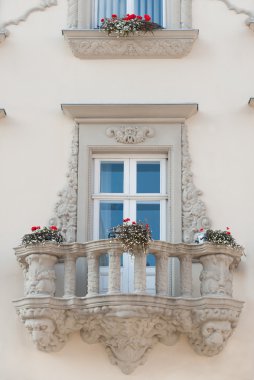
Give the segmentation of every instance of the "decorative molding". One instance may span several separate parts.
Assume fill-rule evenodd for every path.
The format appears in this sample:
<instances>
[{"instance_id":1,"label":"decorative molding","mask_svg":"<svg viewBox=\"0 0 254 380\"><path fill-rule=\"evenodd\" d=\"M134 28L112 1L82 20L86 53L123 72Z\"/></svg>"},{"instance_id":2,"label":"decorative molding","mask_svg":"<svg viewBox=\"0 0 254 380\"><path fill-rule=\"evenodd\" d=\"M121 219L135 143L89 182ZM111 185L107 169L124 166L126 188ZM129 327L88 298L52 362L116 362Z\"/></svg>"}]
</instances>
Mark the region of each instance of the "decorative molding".
<instances>
[{"instance_id":1,"label":"decorative molding","mask_svg":"<svg viewBox=\"0 0 254 380\"><path fill-rule=\"evenodd\" d=\"M232 4L232 2L228 0L217 0L223 2L230 11L233 11L238 14L244 14L250 17L252 17L254 16L253 13L243 8L237 7L236 5Z\"/></svg>"},{"instance_id":2,"label":"decorative molding","mask_svg":"<svg viewBox=\"0 0 254 380\"><path fill-rule=\"evenodd\" d=\"M198 110L198 103L174 104L156 104L151 104L62 104L61 107L65 115L72 118L77 124L92 124L92 123L104 125L108 123L129 123L134 124L147 123L145 124L162 123L181 123L195 114Z\"/></svg>"},{"instance_id":3,"label":"decorative molding","mask_svg":"<svg viewBox=\"0 0 254 380\"><path fill-rule=\"evenodd\" d=\"M119 38L112 36L108 36L99 30L76 30L71 29L67 30L63 30L63 34L69 45L74 55L79 58L84 59L126 58L180 58L186 56L190 51L198 35L198 30L187 29L185 30L162 30L156 31L152 34L148 34L134 36L123 38Z\"/></svg>"},{"instance_id":4,"label":"decorative molding","mask_svg":"<svg viewBox=\"0 0 254 380\"><path fill-rule=\"evenodd\" d=\"M194 236L195 232L201 228L207 229L210 228L210 221L206 214L206 208L204 202L200 198L202 192L197 189L194 184L193 179L193 175L191 169L191 159L189 151L189 146L187 130L187 126L182 126L182 220L183 238L183 242L190 243L194 241Z\"/></svg>"},{"instance_id":5,"label":"decorative molding","mask_svg":"<svg viewBox=\"0 0 254 380\"><path fill-rule=\"evenodd\" d=\"M67 27L70 28L77 28L78 24L78 0L67 0L68 4L67 17Z\"/></svg>"},{"instance_id":6,"label":"decorative molding","mask_svg":"<svg viewBox=\"0 0 254 380\"><path fill-rule=\"evenodd\" d=\"M9 20L5 22L0 25L0 29L1 33L5 35L5 37L9 35L10 33L7 27L13 25L17 25L21 22L25 22L30 15L31 14L35 12L42 11L52 6L58 5L57 4L57 0L41 0L39 4L36 6L27 10L26 12L17 18L15 19ZM1 43L1 38L0 41Z\"/></svg>"},{"instance_id":7,"label":"decorative molding","mask_svg":"<svg viewBox=\"0 0 254 380\"><path fill-rule=\"evenodd\" d=\"M6 111L4 109L0 109L0 119L4 118L6 115Z\"/></svg>"},{"instance_id":8,"label":"decorative molding","mask_svg":"<svg viewBox=\"0 0 254 380\"><path fill-rule=\"evenodd\" d=\"M6 33L2 31L0 31L0 43L4 41L6 37Z\"/></svg>"},{"instance_id":9,"label":"decorative molding","mask_svg":"<svg viewBox=\"0 0 254 380\"><path fill-rule=\"evenodd\" d=\"M151 137L150 138L154 136L154 131L151 127L129 126L123 126L121 127L111 127L106 130L106 135L109 137L114 137L116 141L116 142L126 144L136 144L143 143L146 139L147 137Z\"/></svg>"},{"instance_id":10,"label":"decorative molding","mask_svg":"<svg viewBox=\"0 0 254 380\"><path fill-rule=\"evenodd\" d=\"M67 242L76 242L77 220L77 211L78 177L78 165L79 143L79 127L75 124L73 135L71 151L71 157L69 161L69 169L67 175L67 186L61 191L58 194L59 199L55 207L55 214L53 218L51 218L49 224L52 225L57 225L61 232Z\"/></svg>"},{"instance_id":11,"label":"decorative molding","mask_svg":"<svg viewBox=\"0 0 254 380\"><path fill-rule=\"evenodd\" d=\"M249 105L250 106L254 108L254 98L250 98L248 103Z\"/></svg>"},{"instance_id":12,"label":"decorative molding","mask_svg":"<svg viewBox=\"0 0 254 380\"><path fill-rule=\"evenodd\" d=\"M149 353L154 345L159 342L166 345L174 345L181 334L186 335L193 349L199 354L207 356L212 356L217 354L222 350L237 324L243 304L242 302L230 299L201 298L197 299L172 298L134 294L136 295L107 295L88 298L75 298L63 299L48 297L40 297L25 298L14 302L18 315L28 330L37 349L48 352L57 351L63 347L70 333L80 331L81 338L88 344L102 343L106 350L112 364L118 365L123 373L128 374L132 373L136 367L145 363Z\"/></svg>"}]
</instances>

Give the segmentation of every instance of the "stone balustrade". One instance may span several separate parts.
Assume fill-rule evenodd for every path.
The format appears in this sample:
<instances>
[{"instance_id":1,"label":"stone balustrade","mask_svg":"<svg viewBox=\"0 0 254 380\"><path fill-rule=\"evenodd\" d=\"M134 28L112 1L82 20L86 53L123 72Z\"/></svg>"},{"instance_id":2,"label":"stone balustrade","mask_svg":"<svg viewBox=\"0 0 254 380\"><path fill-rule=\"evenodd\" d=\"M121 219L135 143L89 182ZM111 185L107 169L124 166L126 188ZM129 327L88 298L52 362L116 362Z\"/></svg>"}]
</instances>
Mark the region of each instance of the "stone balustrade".
<instances>
[{"instance_id":1,"label":"stone balustrade","mask_svg":"<svg viewBox=\"0 0 254 380\"><path fill-rule=\"evenodd\" d=\"M108 294L120 293L120 258L123 252L119 241L99 240L81 244L77 243L56 245L48 243L40 246L35 245L26 247L22 246L15 249L18 260L25 269L25 283L26 295L48 295L53 296L55 291L55 263L64 261L64 297L70 297L75 296L76 273L76 260L80 257L87 257L88 277L87 297L99 295L99 257L107 252L109 258L108 281ZM243 253L241 249L234 249L230 247L210 244L197 245L191 244L172 244L161 241L152 241L148 251L156 257L155 284L157 295L168 296L169 271L168 258L177 257L180 263L180 279L181 297L192 297L192 264L194 260L200 262L203 267L200 277L201 296L232 296L232 272L237 266ZM141 250L134 253L134 293L146 293L146 254Z\"/></svg>"},{"instance_id":2,"label":"stone balustrade","mask_svg":"<svg viewBox=\"0 0 254 380\"><path fill-rule=\"evenodd\" d=\"M51 243L41 245L21 246L15 249L16 257L23 269L25 282L25 296L14 302L18 315L28 330L36 347L40 350L48 352L60 350L67 340L70 333L80 331L81 338L87 343L103 342L112 363L117 364L125 374L129 374L140 364L144 364L148 353L157 341L171 346L176 343L181 334L185 334L194 350L199 354L209 356L217 354L222 350L237 324L244 302L232 299L232 289L233 271L238 265L243 253L242 249L234 249L230 247L207 244L198 245L176 244L160 241L152 241L148 251L156 257L155 280L155 294L151 295L146 293L146 254L141 251L134 252L134 266L133 293L121 293L121 261L122 247L118 241L100 240L81 244L77 243L56 245ZM180 297L169 296L169 280L170 276L168 262L170 258L178 258L180 265ZM87 280L84 277L84 289L87 281L87 291L83 297L76 297L76 262L79 257L87 258ZM99 288L100 270L100 255L108 254L109 261L108 272L108 293L102 295ZM201 263L200 286L201 296L195 298L192 294L192 265L193 261ZM64 293L62 297L55 297L56 263L64 263Z\"/></svg>"}]
</instances>

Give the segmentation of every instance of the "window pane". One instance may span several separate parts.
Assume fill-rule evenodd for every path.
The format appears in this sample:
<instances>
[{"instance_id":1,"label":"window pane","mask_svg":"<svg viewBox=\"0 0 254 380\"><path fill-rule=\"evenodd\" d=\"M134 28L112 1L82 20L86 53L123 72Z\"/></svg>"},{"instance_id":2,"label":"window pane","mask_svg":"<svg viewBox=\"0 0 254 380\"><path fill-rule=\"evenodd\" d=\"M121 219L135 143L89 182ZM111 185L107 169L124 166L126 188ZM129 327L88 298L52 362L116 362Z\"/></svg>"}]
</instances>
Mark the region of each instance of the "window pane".
<instances>
[{"instance_id":1,"label":"window pane","mask_svg":"<svg viewBox=\"0 0 254 380\"><path fill-rule=\"evenodd\" d=\"M160 162L138 162L137 165L137 193L160 193Z\"/></svg>"},{"instance_id":2,"label":"window pane","mask_svg":"<svg viewBox=\"0 0 254 380\"><path fill-rule=\"evenodd\" d=\"M124 163L122 162L101 162L100 177L100 192L103 193L123 193L124 182L123 177L124 179Z\"/></svg>"},{"instance_id":3,"label":"window pane","mask_svg":"<svg viewBox=\"0 0 254 380\"><path fill-rule=\"evenodd\" d=\"M121 17L123 17L126 13L126 0L97 0L97 11L98 25L100 25L100 22L101 18L106 18L104 17L110 18L112 14L116 14Z\"/></svg>"},{"instance_id":4,"label":"window pane","mask_svg":"<svg viewBox=\"0 0 254 380\"><path fill-rule=\"evenodd\" d=\"M163 23L163 0L134 0L134 12L139 15L143 16L145 14L149 14L151 17L153 22L157 23L160 25L164 24Z\"/></svg>"},{"instance_id":5,"label":"window pane","mask_svg":"<svg viewBox=\"0 0 254 380\"><path fill-rule=\"evenodd\" d=\"M159 240L160 238L160 202L138 202L137 205L137 221L142 221L149 224L151 229L152 237L153 240ZM155 266L155 256L151 254L147 254L147 261L146 265L149 266Z\"/></svg>"},{"instance_id":6,"label":"window pane","mask_svg":"<svg viewBox=\"0 0 254 380\"><path fill-rule=\"evenodd\" d=\"M101 201L100 204L100 211L99 232L99 239L107 239L109 235L110 229L110 228L119 224L122 224L123 216L123 203L121 202L113 202Z\"/></svg>"}]
</instances>

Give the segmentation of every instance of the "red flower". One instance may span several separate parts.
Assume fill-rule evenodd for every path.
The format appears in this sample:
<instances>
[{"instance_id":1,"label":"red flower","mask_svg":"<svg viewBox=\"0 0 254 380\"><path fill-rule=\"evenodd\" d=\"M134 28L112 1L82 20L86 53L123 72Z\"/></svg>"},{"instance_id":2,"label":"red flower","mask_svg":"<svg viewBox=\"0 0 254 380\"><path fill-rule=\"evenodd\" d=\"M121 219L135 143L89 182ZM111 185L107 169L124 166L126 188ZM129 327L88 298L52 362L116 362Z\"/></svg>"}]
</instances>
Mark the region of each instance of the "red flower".
<instances>
[{"instance_id":1,"label":"red flower","mask_svg":"<svg viewBox=\"0 0 254 380\"><path fill-rule=\"evenodd\" d=\"M134 221L131 223L134 225L137 223Z\"/></svg>"},{"instance_id":2,"label":"red flower","mask_svg":"<svg viewBox=\"0 0 254 380\"><path fill-rule=\"evenodd\" d=\"M35 231L41 228L40 226L32 226L31 229L31 231Z\"/></svg>"},{"instance_id":3,"label":"red flower","mask_svg":"<svg viewBox=\"0 0 254 380\"><path fill-rule=\"evenodd\" d=\"M204 231L204 228L200 228L199 231L202 232Z\"/></svg>"},{"instance_id":4,"label":"red flower","mask_svg":"<svg viewBox=\"0 0 254 380\"><path fill-rule=\"evenodd\" d=\"M100 21L103 22L106 20L103 18L102 17Z\"/></svg>"},{"instance_id":5,"label":"red flower","mask_svg":"<svg viewBox=\"0 0 254 380\"><path fill-rule=\"evenodd\" d=\"M230 227L226 227L226 230L230 230Z\"/></svg>"},{"instance_id":6,"label":"red flower","mask_svg":"<svg viewBox=\"0 0 254 380\"><path fill-rule=\"evenodd\" d=\"M136 17L136 15L134 14L132 14L128 16L129 20L135 19Z\"/></svg>"},{"instance_id":7,"label":"red flower","mask_svg":"<svg viewBox=\"0 0 254 380\"><path fill-rule=\"evenodd\" d=\"M122 222L129 222L130 220L130 218L126 218L122 220L124 221Z\"/></svg>"},{"instance_id":8,"label":"red flower","mask_svg":"<svg viewBox=\"0 0 254 380\"><path fill-rule=\"evenodd\" d=\"M227 231L226 233L227 235L231 235L231 232Z\"/></svg>"},{"instance_id":9,"label":"red flower","mask_svg":"<svg viewBox=\"0 0 254 380\"><path fill-rule=\"evenodd\" d=\"M145 21L150 21L151 19L151 17L147 14L145 14L144 17Z\"/></svg>"},{"instance_id":10,"label":"red flower","mask_svg":"<svg viewBox=\"0 0 254 380\"><path fill-rule=\"evenodd\" d=\"M117 18L118 16L116 14L112 14L112 18Z\"/></svg>"},{"instance_id":11,"label":"red flower","mask_svg":"<svg viewBox=\"0 0 254 380\"><path fill-rule=\"evenodd\" d=\"M149 224L147 224L145 225L146 229L149 229Z\"/></svg>"},{"instance_id":12,"label":"red flower","mask_svg":"<svg viewBox=\"0 0 254 380\"><path fill-rule=\"evenodd\" d=\"M138 18L136 19L142 20L142 16L138 16L140 15L136 16Z\"/></svg>"},{"instance_id":13,"label":"red flower","mask_svg":"<svg viewBox=\"0 0 254 380\"><path fill-rule=\"evenodd\" d=\"M54 231L57 231L59 229L55 226L53 225L49 227L51 228L50 229Z\"/></svg>"}]
</instances>

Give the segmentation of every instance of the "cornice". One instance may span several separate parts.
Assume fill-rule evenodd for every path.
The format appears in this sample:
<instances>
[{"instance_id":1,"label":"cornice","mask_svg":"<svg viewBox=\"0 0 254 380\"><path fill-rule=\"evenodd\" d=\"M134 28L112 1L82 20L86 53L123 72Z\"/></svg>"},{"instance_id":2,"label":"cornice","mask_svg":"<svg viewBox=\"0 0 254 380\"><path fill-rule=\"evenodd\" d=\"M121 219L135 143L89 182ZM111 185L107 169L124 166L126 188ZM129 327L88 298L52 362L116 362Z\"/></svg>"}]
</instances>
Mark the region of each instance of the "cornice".
<instances>
[{"instance_id":1,"label":"cornice","mask_svg":"<svg viewBox=\"0 0 254 380\"><path fill-rule=\"evenodd\" d=\"M185 104L62 104L61 106L64 114L74 119L76 123L80 124L103 123L103 124L110 123L168 123L176 122L181 123L195 114L198 110L198 103L187 103Z\"/></svg>"},{"instance_id":2,"label":"cornice","mask_svg":"<svg viewBox=\"0 0 254 380\"><path fill-rule=\"evenodd\" d=\"M0 119L4 118L6 116L6 112L5 109L0 109Z\"/></svg>"},{"instance_id":3,"label":"cornice","mask_svg":"<svg viewBox=\"0 0 254 380\"><path fill-rule=\"evenodd\" d=\"M75 56L82 59L86 59L131 58L180 58L186 56L191 50L194 43L197 38L199 31L194 29L185 29L173 30L165 29L141 35L136 35L124 38L118 38L115 36L109 36L100 30L68 29L62 30L62 32L72 51Z\"/></svg>"}]
</instances>

